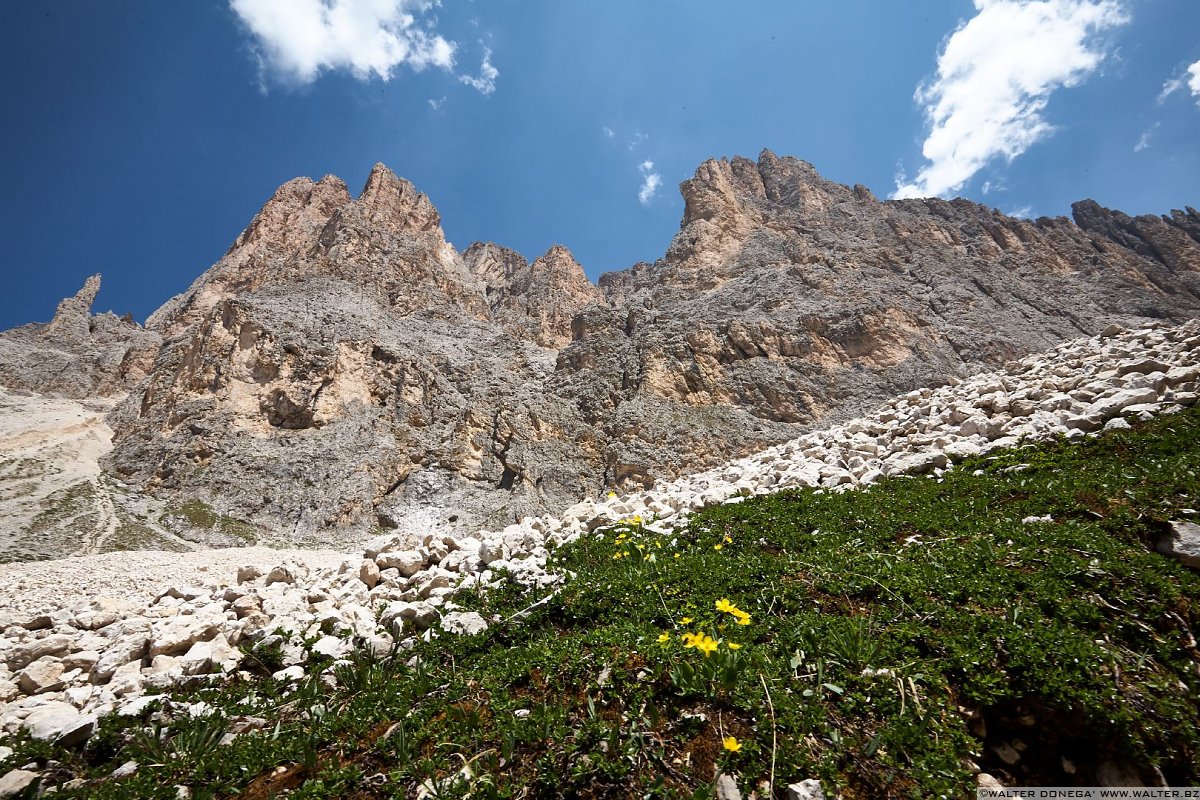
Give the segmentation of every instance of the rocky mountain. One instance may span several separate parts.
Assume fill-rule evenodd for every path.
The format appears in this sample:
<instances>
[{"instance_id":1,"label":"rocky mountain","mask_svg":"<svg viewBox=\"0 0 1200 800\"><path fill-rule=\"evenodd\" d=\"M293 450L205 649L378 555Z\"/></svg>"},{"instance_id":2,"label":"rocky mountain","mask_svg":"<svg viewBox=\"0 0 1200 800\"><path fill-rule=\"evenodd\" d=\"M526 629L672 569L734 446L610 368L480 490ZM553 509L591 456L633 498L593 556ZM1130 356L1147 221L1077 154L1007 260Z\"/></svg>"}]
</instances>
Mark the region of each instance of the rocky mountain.
<instances>
[{"instance_id":1,"label":"rocky mountain","mask_svg":"<svg viewBox=\"0 0 1200 800\"><path fill-rule=\"evenodd\" d=\"M92 315L91 308L100 287L101 275L92 275L78 293L61 301L51 322L45 324L33 323L0 333L0 386L75 399L124 395L139 384L146 376L161 342L160 336L137 325L130 316L119 318L111 313Z\"/></svg>"},{"instance_id":2,"label":"rocky mountain","mask_svg":"<svg viewBox=\"0 0 1200 800\"><path fill-rule=\"evenodd\" d=\"M932 385L1116 324L1130 326L1200 316L1200 218L1195 211L1131 218L1084 200L1069 218L1020 220L965 200L878 201L868 190L825 181L808 163L765 152L757 159L709 160L681 188L686 205L680 230L662 259L604 276L593 286L566 248L556 246L534 262L495 244L474 244L460 254L445 239L435 207L411 185L378 164L357 199L338 178L295 179L279 189L221 259L130 338L162 337L152 363L106 372L113 387L145 377L110 416L115 446L102 462L111 479L180 507L203 508L199 526L249 525L265 540L308 545L356 542L381 527L410 533L502 527L524 516L556 511L611 487L628 491L727 461L862 411L888 396ZM34 388L61 391L36 376L25 381Z\"/></svg>"}]
</instances>

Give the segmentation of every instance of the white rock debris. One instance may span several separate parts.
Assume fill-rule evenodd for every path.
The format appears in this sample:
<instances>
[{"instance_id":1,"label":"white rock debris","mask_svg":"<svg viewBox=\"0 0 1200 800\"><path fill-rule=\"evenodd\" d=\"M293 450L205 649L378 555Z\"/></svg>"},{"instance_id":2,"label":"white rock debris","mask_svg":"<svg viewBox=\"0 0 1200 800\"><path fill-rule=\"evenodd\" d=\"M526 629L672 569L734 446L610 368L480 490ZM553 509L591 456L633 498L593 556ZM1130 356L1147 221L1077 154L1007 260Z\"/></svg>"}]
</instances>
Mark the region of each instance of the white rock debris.
<instances>
[{"instance_id":1,"label":"white rock debris","mask_svg":"<svg viewBox=\"0 0 1200 800\"><path fill-rule=\"evenodd\" d=\"M580 502L558 517L527 518L503 529L458 538L432 531L420 537L387 533L369 542L361 555L228 550L188 554L116 553L87 560L85 572L54 572L63 561L3 565L0 577L0 731L29 730L35 737L69 743L85 741L102 714L137 713L147 705L146 690L187 682L217 680L239 667L239 645L278 646L285 665L276 677L299 679L305 653L287 633L314 638L314 652L333 660L360 646L383 652L413 636L476 635L495 623L455 605L455 592L510 580L549 587L563 579L545 568L550 550L621 519L639 515L651 530L667 532L700 508L789 488L814 486L843 492L895 474L940 473L967 458L1054 435L1075 437L1115 427L1126 418L1176 412L1196 402L1200 373L1200 321L1126 332L1115 328L941 388L917 390L887 402L873 414L769 448L758 454L633 495ZM1191 556L1196 526L1179 525L1173 546ZM48 576L74 574L79 586L45 583ZM158 559L160 581L153 581L145 559ZM122 574L122 564L140 567L113 583L108 576Z\"/></svg>"}]
</instances>

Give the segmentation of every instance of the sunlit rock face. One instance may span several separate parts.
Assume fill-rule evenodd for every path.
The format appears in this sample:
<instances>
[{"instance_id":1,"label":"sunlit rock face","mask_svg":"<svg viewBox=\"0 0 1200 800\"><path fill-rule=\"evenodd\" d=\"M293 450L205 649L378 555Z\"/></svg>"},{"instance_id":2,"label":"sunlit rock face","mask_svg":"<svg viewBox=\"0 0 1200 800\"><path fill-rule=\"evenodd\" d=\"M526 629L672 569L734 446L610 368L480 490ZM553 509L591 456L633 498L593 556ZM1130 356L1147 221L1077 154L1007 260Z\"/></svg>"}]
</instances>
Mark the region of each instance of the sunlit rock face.
<instances>
[{"instance_id":1,"label":"sunlit rock face","mask_svg":"<svg viewBox=\"0 0 1200 800\"><path fill-rule=\"evenodd\" d=\"M105 473L170 505L200 499L218 515L251 524L264 540L310 544L356 542L381 529L420 532L502 526L526 515L554 512L612 487L631 491L729 460L862 411L892 395L948 380L1118 323L1133 328L1155 319L1181 321L1200 314L1200 223L1194 210L1134 219L1086 201L1075 206L1075 219L1019 220L965 200L878 201L867 189L829 182L803 161L763 152L758 159L708 160L681 187L686 207L679 232L662 258L590 281L566 247L556 246L533 261L494 243L475 243L460 253L446 241L437 210L414 186L378 164L356 199L338 178L296 179L280 187L220 261L149 318L146 328L89 316L87 291L65 302L54 322L0 336L0 373L7 385L63 394L80 391L23 368L5 342L78 354L117 323L127 326L121 359L101 358L87 383L128 397L110 417L115 447L102 461Z\"/></svg>"}]
</instances>

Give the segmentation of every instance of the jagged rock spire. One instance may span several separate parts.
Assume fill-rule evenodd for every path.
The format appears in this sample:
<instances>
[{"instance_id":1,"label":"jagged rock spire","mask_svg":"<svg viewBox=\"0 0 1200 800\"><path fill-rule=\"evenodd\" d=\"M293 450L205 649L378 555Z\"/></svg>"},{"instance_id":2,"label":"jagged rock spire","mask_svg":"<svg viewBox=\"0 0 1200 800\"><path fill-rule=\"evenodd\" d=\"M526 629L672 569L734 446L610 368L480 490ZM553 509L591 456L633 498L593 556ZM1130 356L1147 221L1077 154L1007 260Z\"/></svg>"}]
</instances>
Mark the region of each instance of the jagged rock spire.
<instances>
[{"instance_id":1,"label":"jagged rock spire","mask_svg":"<svg viewBox=\"0 0 1200 800\"><path fill-rule=\"evenodd\" d=\"M90 311L101 286L101 274L96 274L88 277L83 286L74 296L65 298L58 304L56 312L47 329L47 334L70 342L80 342L88 338L90 331Z\"/></svg>"}]
</instances>

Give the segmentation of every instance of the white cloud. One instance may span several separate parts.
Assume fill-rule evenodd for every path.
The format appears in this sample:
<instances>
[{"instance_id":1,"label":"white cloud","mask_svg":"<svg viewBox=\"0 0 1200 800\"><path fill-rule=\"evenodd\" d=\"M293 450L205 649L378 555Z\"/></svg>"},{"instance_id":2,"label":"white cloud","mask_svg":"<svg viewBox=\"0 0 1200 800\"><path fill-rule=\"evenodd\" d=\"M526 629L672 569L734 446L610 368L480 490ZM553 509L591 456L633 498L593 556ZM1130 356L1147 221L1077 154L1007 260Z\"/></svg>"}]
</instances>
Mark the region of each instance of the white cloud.
<instances>
[{"instance_id":1,"label":"white cloud","mask_svg":"<svg viewBox=\"0 0 1200 800\"><path fill-rule=\"evenodd\" d=\"M230 0L230 6L255 39L261 67L286 81L303 84L314 82L324 71L345 69L362 81L374 76L389 81L397 67L404 65L419 71L431 66L452 70L456 44L436 34L418 15L426 15L434 5L433 0Z\"/></svg>"},{"instance_id":2,"label":"white cloud","mask_svg":"<svg viewBox=\"0 0 1200 800\"><path fill-rule=\"evenodd\" d=\"M1007 216L1016 218L1031 219L1033 214L1033 210L1032 207L1027 205L1013 209L1007 212Z\"/></svg>"},{"instance_id":3,"label":"white cloud","mask_svg":"<svg viewBox=\"0 0 1200 800\"><path fill-rule=\"evenodd\" d=\"M632 151L638 148L648 140L649 136L639 131L636 131L631 138L628 144L628 149Z\"/></svg>"},{"instance_id":4,"label":"white cloud","mask_svg":"<svg viewBox=\"0 0 1200 800\"><path fill-rule=\"evenodd\" d=\"M607 139L611 139L615 137L615 131L607 126L603 126L602 131Z\"/></svg>"},{"instance_id":5,"label":"white cloud","mask_svg":"<svg viewBox=\"0 0 1200 800\"><path fill-rule=\"evenodd\" d=\"M498 69L493 66L490 60L492 53L491 49L485 47L480 69L479 77L464 75L460 77L460 81L476 89L484 95L488 95L495 91L497 78L499 74Z\"/></svg>"},{"instance_id":6,"label":"white cloud","mask_svg":"<svg viewBox=\"0 0 1200 800\"><path fill-rule=\"evenodd\" d=\"M931 128L921 151L927 162L911 183L898 178L894 198L942 195L957 190L989 162L1001 156L1010 162L1054 129L1042 116L1051 93L1058 88L1076 86L1099 67L1107 54L1095 34L1127 23L1129 19L1118 0L975 0L976 16L961 24L946 40L938 59L936 78L918 89L914 98L923 106Z\"/></svg>"},{"instance_id":7,"label":"white cloud","mask_svg":"<svg viewBox=\"0 0 1200 800\"><path fill-rule=\"evenodd\" d=\"M661 184L661 175L655 171L655 167L653 162L649 160L645 160L639 166L639 170L643 177L642 183L638 193L639 202L644 205L649 205L652 198L656 195L657 191Z\"/></svg>"},{"instance_id":8,"label":"white cloud","mask_svg":"<svg viewBox=\"0 0 1200 800\"><path fill-rule=\"evenodd\" d=\"M1180 75L1165 82L1163 88L1158 97L1159 102L1164 101L1169 95L1186 86L1193 97L1200 97L1200 59L1184 69Z\"/></svg>"},{"instance_id":9,"label":"white cloud","mask_svg":"<svg viewBox=\"0 0 1200 800\"><path fill-rule=\"evenodd\" d=\"M1159 128L1161 123L1156 122L1154 125L1142 133L1138 141L1133 148L1134 153L1140 152L1150 147L1150 139L1155 130Z\"/></svg>"},{"instance_id":10,"label":"white cloud","mask_svg":"<svg viewBox=\"0 0 1200 800\"><path fill-rule=\"evenodd\" d=\"M445 103L447 98L444 96L439 99L429 98L428 102L431 108L436 111L440 110Z\"/></svg>"}]
</instances>

